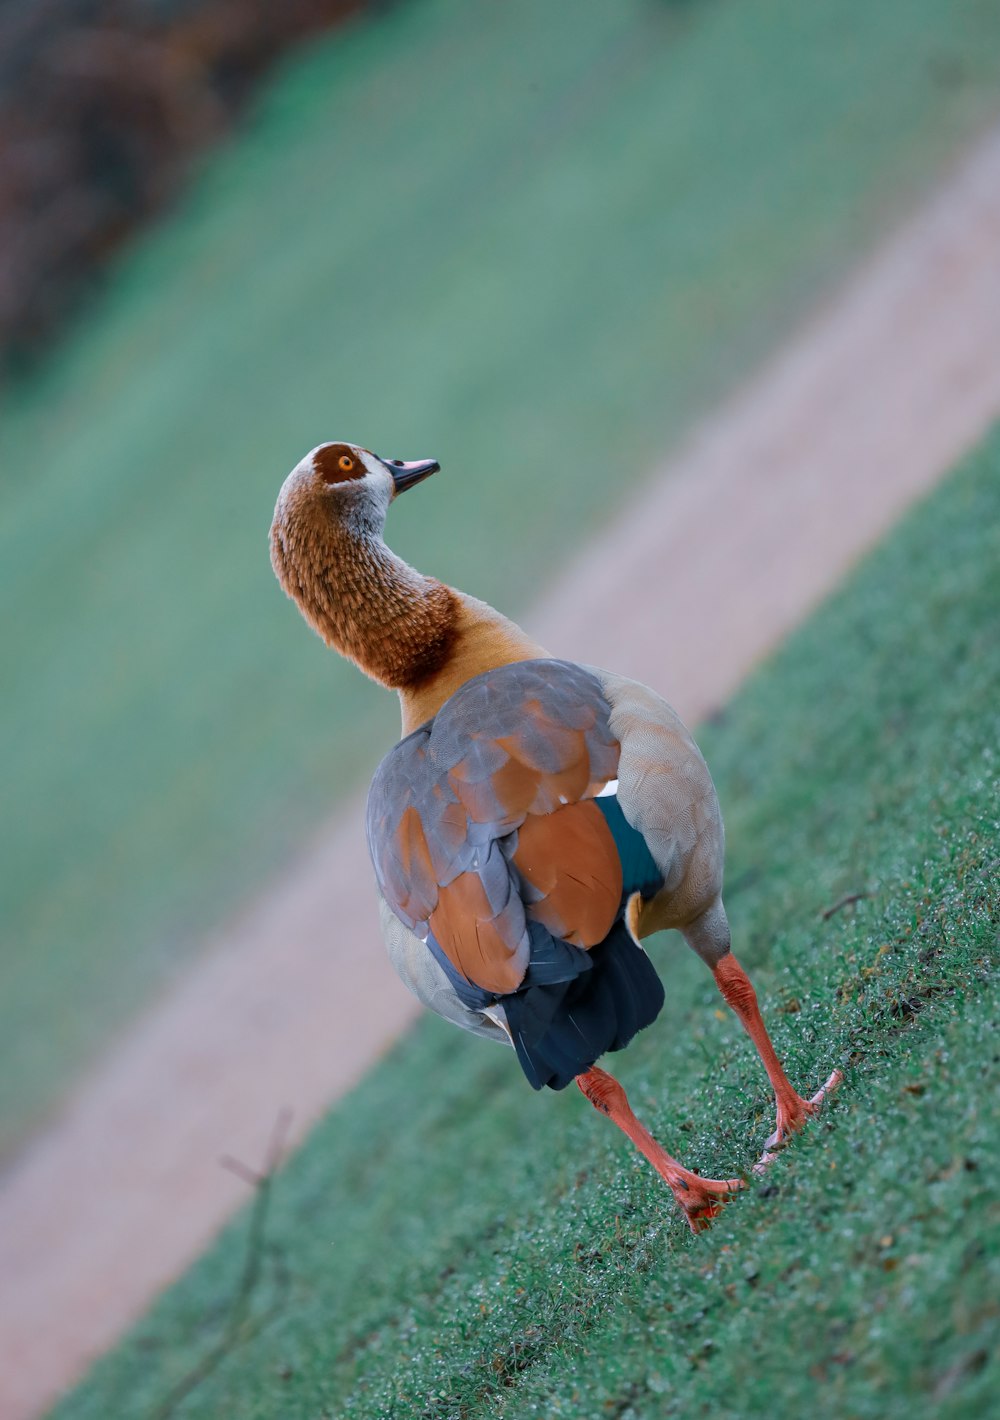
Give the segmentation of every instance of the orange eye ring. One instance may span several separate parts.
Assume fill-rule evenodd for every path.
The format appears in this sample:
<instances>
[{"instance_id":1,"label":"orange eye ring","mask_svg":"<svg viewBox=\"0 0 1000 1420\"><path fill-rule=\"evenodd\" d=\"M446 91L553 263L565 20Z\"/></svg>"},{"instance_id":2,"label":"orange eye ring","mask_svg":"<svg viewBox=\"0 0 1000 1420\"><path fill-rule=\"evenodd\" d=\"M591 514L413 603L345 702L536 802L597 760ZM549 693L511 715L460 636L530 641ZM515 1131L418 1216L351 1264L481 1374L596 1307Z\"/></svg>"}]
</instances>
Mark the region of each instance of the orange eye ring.
<instances>
[{"instance_id":1,"label":"orange eye ring","mask_svg":"<svg viewBox=\"0 0 1000 1420\"><path fill-rule=\"evenodd\" d=\"M354 468L354 460L349 456L345 454L339 458L339 467L346 472Z\"/></svg>"}]
</instances>

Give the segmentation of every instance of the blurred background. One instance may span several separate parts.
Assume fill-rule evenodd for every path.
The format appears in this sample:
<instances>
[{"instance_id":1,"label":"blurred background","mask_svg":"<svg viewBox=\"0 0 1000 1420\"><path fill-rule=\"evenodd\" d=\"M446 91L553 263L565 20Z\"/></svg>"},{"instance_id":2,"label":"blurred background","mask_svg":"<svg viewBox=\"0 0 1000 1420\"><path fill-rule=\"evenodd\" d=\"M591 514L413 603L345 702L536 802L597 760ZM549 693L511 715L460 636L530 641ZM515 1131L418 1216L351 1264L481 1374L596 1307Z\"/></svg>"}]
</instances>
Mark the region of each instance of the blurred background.
<instances>
[{"instance_id":1,"label":"blurred background","mask_svg":"<svg viewBox=\"0 0 1000 1420\"><path fill-rule=\"evenodd\" d=\"M601 529L694 420L803 318L998 110L1000 15L988 0L813 0L559 0L242 3L225 0L5 0L0 7L0 472L3 696L2 953L0 960L0 1160L8 1159L137 1010L193 960L213 930L285 867L347 792L363 783L397 727L395 703L319 646L273 582L265 537L282 477L318 441L346 437L393 457L441 459L437 497L408 500L393 513L394 546L425 569L518 615L551 583L576 548Z\"/></svg>"}]
</instances>

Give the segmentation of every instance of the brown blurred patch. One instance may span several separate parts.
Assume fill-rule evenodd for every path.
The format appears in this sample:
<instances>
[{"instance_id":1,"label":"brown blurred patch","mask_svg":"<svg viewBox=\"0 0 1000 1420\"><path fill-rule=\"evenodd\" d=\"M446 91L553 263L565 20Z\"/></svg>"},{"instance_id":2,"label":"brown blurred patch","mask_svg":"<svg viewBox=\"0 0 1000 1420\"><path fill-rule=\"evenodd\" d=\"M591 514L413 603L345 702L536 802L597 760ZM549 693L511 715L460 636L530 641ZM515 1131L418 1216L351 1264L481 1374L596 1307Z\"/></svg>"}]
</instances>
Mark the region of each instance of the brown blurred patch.
<instances>
[{"instance_id":1,"label":"brown blurred patch","mask_svg":"<svg viewBox=\"0 0 1000 1420\"><path fill-rule=\"evenodd\" d=\"M0 9L0 332L0 375L31 362L94 281L113 252L136 227L162 210L177 191L195 156L220 138L235 123L264 71L291 45L366 6L366 0L168 0L154 7L131 0L27 0Z\"/></svg>"}]
</instances>

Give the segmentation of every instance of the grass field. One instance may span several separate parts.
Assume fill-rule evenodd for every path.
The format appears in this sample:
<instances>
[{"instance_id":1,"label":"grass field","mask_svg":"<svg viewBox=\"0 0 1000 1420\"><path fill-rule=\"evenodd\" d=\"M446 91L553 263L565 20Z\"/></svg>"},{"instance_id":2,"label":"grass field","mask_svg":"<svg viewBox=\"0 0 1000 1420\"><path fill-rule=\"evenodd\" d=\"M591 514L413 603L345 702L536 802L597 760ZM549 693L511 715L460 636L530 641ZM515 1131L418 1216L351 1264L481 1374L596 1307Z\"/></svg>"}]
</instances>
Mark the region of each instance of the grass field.
<instances>
[{"instance_id":1,"label":"grass field","mask_svg":"<svg viewBox=\"0 0 1000 1420\"><path fill-rule=\"evenodd\" d=\"M737 949L752 972L793 1080L813 1089L835 1064L847 1072L842 1094L778 1164L702 1238L692 1237L656 1176L576 1093L531 1095L511 1054L427 1018L330 1116L275 1180L245 1311L231 1312L248 1246L245 1216L57 1412L60 1420L139 1416L464 1420L468 1417L724 1415L983 1416L1000 1380L996 1346L1000 1273L996 967L1000 916L1000 639L996 636L1000 553L1000 432L900 530L701 736L728 817L730 910ZM772 1105L757 1061L699 962L672 936L652 943L669 989L664 1015L614 1062L644 1120L684 1161L716 1176L748 1168L771 1125ZM230 1344L183 1395L177 1389L228 1331ZM866 896L824 917L847 894Z\"/></svg>"},{"instance_id":2,"label":"grass field","mask_svg":"<svg viewBox=\"0 0 1000 1420\"><path fill-rule=\"evenodd\" d=\"M996 109L1000 20L988 0L871 5L860 0L706 0L698 5L553 3L470 7L455 0L418 0L354 25L285 66L244 139L210 163L178 216L134 251L89 323L8 406L0 438L4 671L3 955L0 964L0 1147L18 1138L78 1068L243 896L282 864L354 776L362 780L395 727L393 705L317 646L272 582L264 540L279 480L306 448L331 434L359 439L393 456L442 458L441 496L402 508L393 528L403 554L516 613L687 422L773 342Z\"/></svg>"}]
</instances>

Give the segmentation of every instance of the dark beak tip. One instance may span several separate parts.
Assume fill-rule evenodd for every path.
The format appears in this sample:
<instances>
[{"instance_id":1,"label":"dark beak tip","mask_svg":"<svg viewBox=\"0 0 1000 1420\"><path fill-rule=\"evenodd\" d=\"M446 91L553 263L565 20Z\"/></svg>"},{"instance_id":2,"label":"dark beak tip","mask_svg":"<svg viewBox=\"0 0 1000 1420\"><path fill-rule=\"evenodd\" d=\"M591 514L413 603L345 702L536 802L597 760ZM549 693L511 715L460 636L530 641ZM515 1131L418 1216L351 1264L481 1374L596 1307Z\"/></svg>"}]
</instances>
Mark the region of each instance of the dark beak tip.
<instances>
[{"instance_id":1,"label":"dark beak tip","mask_svg":"<svg viewBox=\"0 0 1000 1420\"><path fill-rule=\"evenodd\" d=\"M397 494L422 481L440 469L440 463L434 459L407 462L398 459L382 460L392 476Z\"/></svg>"}]
</instances>

